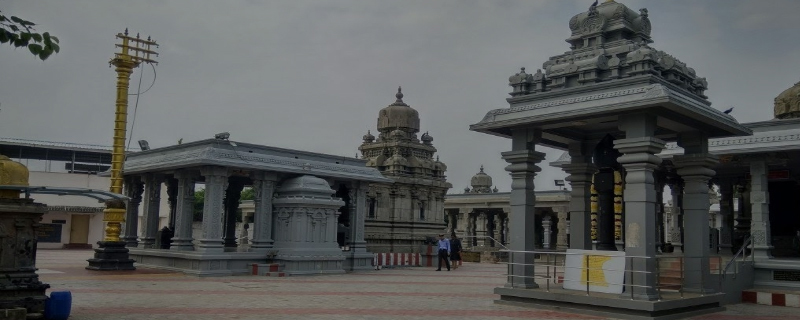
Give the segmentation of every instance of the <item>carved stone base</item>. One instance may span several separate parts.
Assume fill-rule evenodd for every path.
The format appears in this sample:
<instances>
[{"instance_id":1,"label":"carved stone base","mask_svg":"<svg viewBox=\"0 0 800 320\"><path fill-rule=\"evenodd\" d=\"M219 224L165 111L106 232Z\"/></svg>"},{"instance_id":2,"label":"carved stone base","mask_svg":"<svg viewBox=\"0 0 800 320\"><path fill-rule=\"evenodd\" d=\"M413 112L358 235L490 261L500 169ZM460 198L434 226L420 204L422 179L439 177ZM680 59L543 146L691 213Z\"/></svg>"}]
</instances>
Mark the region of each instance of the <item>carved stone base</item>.
<instances>
[{"instance_id":1,"label":"carved stone base","mask_svg":"<svg viewBox=\"0 0 800 320\"><path fill-rule=\"evenodd\" d=\"M3 272L3 277L0 281L0 309L4 309L25 308L27 315L37 315L41 316L44 310L44 303L47 297L44 292L51 286L39 281L38 276L33 269L29 270L20 270Z\"/></svg>"},{"instance_id":2,"label":"carved stone base","mask_svg":"<svg viewBox=\"0 0 800 320\"><path fill-rule=\"evenodd\" d=\"M104 271L127 270L135 270L133 263L136 261L129 258L129 249L125 247L126 242L120 241L98 241L99 248L95 249L94 258L88 259L89 265L85 268L89 270Z\"/></svg>"}]
</instances>

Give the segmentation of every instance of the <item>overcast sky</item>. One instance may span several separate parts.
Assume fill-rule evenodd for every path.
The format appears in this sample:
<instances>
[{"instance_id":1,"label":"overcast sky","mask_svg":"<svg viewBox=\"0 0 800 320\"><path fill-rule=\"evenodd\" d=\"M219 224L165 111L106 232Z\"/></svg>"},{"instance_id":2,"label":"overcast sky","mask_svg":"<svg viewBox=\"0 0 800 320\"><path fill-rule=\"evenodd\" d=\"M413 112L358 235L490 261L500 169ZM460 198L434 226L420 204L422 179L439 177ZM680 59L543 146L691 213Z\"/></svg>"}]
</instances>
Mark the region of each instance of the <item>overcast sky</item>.
<instances>
[{"instance_id":1,"label":"overcast sky","mask_svg":"<svg viewBox=\"0 0 800 320\"><path fill-rule=\"evenodd\" d=\"M482 163L501 191L509 191L511 182L499 153L510 150L510 140L469 131L468 126L481 120L488 110L507 107L508 77L524 66L533 71L550 57L568 51L569 18L587 9L592 0L511 1L467 0L259 1L171 0L109 1L7 0L0 2L0 11L36 22L40 31L49 31L60 38L62 51L42 63L24 50L0 45L0 137L108 145L112 142L116 74L107 64L115 51L115 34L127 28L134 34L150 35L161 44L156 84L140 98L132 140L147 139L153 148L208 138L221 131L231 132L231 140L354 157L366 131L376 132L377 111L392 103L398 85L403 85L404 101L420 112L422 132L429 132L454 186L450 193L461 193ZM772 119L773 97L800 80L799 1L695 0L620 0L635 11L647 6L653 26L654 47L676 56L709 80L708 94L716 109L736 107L732 114L742 123ZM543 162L543 171L536 179L537 189L555 189L553 181L566 175ZM131 92L135 92L141 70L143 90L153 81L153 70L147 65L133 74ZM561 152L549 148L547 162L556 160Z\"/></svg>"}]
</instances>

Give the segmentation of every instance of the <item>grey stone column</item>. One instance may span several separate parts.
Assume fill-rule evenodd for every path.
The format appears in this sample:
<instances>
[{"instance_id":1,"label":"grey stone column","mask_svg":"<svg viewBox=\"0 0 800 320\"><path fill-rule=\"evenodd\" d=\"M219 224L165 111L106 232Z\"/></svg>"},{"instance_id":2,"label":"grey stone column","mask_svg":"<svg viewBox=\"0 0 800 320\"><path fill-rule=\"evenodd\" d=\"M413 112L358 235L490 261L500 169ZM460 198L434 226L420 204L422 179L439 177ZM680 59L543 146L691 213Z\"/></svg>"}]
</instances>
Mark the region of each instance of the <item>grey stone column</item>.
<instances>
[{"instance_id":1,"label":"grey stone column","mask_svg":"<svg viewBox=\"0 0 800 320\"><path fill-rule=\"evenodd\" d=\"M626 256L646 258L628 258L627 269L633 271L626 274L626 284L630 285L625 293L626 298L632 295L635 299L646 300L655 300L659 298L656 289L657 280L655 274L657 266L655 245L656 209L656 187L654 183L654 174L662 160L657 155L665 147L665 141L652 137L655 129L655 118L648 115L636 114L622 118L621 128L626 132L626 139L615 140L615 146L623 155L618 158L618 162L626 169L624 197L625 203L624 227L625 233L625 252Z\"/></svg>"},{"instance_id":2,"label":"grey stone column","mask_svg":"<svg viewBox=\"0 0 800 320\"><path fill-rule=\"evenodd\" d=\"M188 251L194 250L193 242L192 228L194 213L194 198L196 173L189 171L184 170L176 172L175 176L177 180L176 209L174 231L175 233L169 250Z\"/></svg>"},{"instance_id":3,"label":"grey stone column","mask_svg":"<svg viewBox=\"0 0 800 320\"><path fill-rule=\"evenodd\" d=\"M733 234L733 221L734 216L733 207L733 185L731 179L721 179L719 183L720 191L720 215L721 219L720 238L720 251L724 254L731 254Z\"/></svg>"},{"instance_id":4,"label":"grey stone column","mask_svg":"<svg viewBox=\"0 0 800 320\"><path fill-rule=\"evenodd\" d=\"M771 253L771 230L769 216L768 170L769 169L764 159L755 160L750 163L751 186L749 196L751 207L750 218L751 216L751 234L753 238L754 250L754 259L759 260L767 260L772 258Z\"/></svg>"},{"instance_id":5,"label":"grey stone column","mask_svg":"<svg viewBox=\"0 0 800 320\"><path fill-rule=\"evenodd\" d=\"M365 237L365 222L367 211L367 193L369 190L369 183L361 181L355 181L350 184L349 192L350 200L350 216L351 222L350 235L348 244L351 251L345 253L348 260L346 264L351 270L363 270L372 269L371 262L374 255L367 251ZM438 216L437 212L431 211L425 215ZM411 249L417 251L415 247Z\"/></svg>"},{"instance_id":6,"label":"grey stone column","mask_svg":"<svg viewBox=\"0 0 800 320\"><path fill-rule=\"evenodd\" d=\"M566 250L568 247L567 219L568 215L567 209L563 207L556 207L555 210L558 220L557 227L556 250Z\"/></svg>"},{"instance_id":7,"label":"grey stone column","mask_svg":"<svg viewBox=\"0 0 800 320\"><path fill-rule=\"evenodd\" d=\"M266 252L272 249L274 241L272 233L273 215L273 199L277 177L276 175L264 172L255 172L252 177L255 197L254 200L254 219L252 231L251 251L258 252Z\"/></svg>"},{"instance_id":8,"label":"grey stone column","mask_svg":"<svg viewBox=\"0 0 800 320\"><path fill-rule=\"evenodd\" d=\"M709 278L709 248L710 244L709 233L709 214L710 202L708 182L716 174L713 169L718 162L717 157L707 153L707 139L701 138L696 138L691 141L692 147L683 146L687 154L673 157L678 173L684 181L683 211L684 233L684 242L690 244L683 247L684 257L684 269L683 290L691 292L707 292L706 288Z\"/></svg>"},{"instance_id":9,"label":"grey stone column","mask_svg":"<svg viewBox=\"0 0 800 320\"><path fill-rule=\"evenodd\" d=\"M139 208L142 201L142 196L144 189L144 185L139 176L127 176L125 178L124 187L126 195L129 199L128 205L126 207L126 214L124 232L123 236L121 238L122 241L126 242L126 247L132 247L134 248L138 246L138 236Z\"/></svg>"},{"instance_id":10,"label":"grey stone column","mask_svg":"<svg viewBox=\"0 0 800 320\"><path fill-rule=\"evenodd\" d=\"M224 251L222 235L222 223L224 207L223 200L227 186L228 178L228 170L223 167L209 166L201 169L201 173L205 178L205 194L202 227L202 236L196 250L201 251L219 253Z\"/></svg>"},{"instance_id":11,"label":"grey stone column","mask_svg":"<svg viewBox=\"0 0 800 320\"><path fill-rule=\"evenodd\" d=\"M350 210L349 215L351 220L350 237L350 241L348 244L353 251L354 248L366 250L366 242L364 239L364 225L367 207L367 199L368 183L364 182L353 182L350 189L349 187L350 205ZM434 212L427 213L433 215Z\"/></svg>"},{"instance_id":12,"label":"grey stone column","mask_svg":"<svg viewBox=\"0 0 800 320\"><path fill-rule=\"evenodd\" d=\"M544 153L534 151L535 144L541 137L541 131L527 130L521 130L512 131L512 151L502 152L502 158L510 164L505 169L510 172L512 179L510 198L510 208L509 219L514 222L510 226L510 250L515 251L510 253L509 262L515 263L510 268L511 273L508 277L506 287L521 288L539 288L534 279L534 254L520 252L535 251L536 234L535 229L535 198L534 177L541 169L536 165L546 157Z\"/></svg>"},{"instance_id":13,"label":"grey stone column","mask_svg":"<svg viewBox=\"0 0 800 320\"><path fill-rule=\"evenodd\" d=\"M142 232L139 244L139 248L144 249L148 249L155 248L155 239L157 234L159 221L160 200L161 191L162 177L155 174L146 174L144 177L145 190L144 201L144 208Z\"/></svg>"},{"instance_id":14,"label":"grey stone column","mask_svg":"<svg viewBox=\"0 0 800 320\"><path fill-rule=\"evenodd\" d=\"M569 208L569 222L570 220L569 244L570 248L575 249L592 250L592 243L590 231L591 213L591 196L590 191L592 180L592 176L597 170L596 166L591 163L591 149L585 144L570 144L569 151L571 158L571 163L561 167L568 175L565 180L570 182L571 190Z\"/></svg>"}]
</instances>

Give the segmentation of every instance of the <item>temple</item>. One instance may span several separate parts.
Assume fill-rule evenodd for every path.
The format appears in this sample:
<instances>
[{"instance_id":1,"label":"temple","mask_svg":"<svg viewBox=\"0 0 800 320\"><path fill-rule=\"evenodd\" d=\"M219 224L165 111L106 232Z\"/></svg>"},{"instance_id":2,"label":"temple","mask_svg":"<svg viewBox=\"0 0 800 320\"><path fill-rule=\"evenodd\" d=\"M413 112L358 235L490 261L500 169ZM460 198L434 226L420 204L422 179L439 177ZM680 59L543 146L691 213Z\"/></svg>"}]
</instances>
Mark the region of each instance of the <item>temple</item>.
<instances>
[{"instance_id":1,"label":"temple","mask_svg":"<svg viewBox=\"0 0 800 320\"><path fill-rule=\"evenodd\" d=\"M130 249L130 256L140 265L183 272L201 276L248 274L262 274L271 270L287 274L340 273L351 270L371 268L372 254L366 251L364 222L367 201L366 194L371 183L390 183L376 169L364 167L364 160L229 141L227 135L218 135L215 139L203 140L129 154L125 163L125 192L130 199L122 238ZM239 244L235 232L241 192L247 186L252 187L255 195L251 236L246 247ZM159 210L163 201L169 202L169 225L173 233L167 244L157 245L159 226ZM193 232L195 190L200 183L205 191L200 238L194 239ZM343 225L349 225L346 244L337 243ZM167 199L161 199L162 186L166 186ZM138 217L140 206L143 212L141 229Z\"/></svg>"},{"instance_id":2,"label":"temple","mask_svg":"<svg viewBox=\"0 0 800 320\"><path fill-rule=\"evenodd\" d=\"M434 157L436 149L433 145L433 137L426 132L419 137L420 125L419 113L403 101L403 92L398 88L395 102L380 110L377 122L378 136L376 137L368 131L359 147L363 158L367 160L366 166L380 171L384 177L393 180L391 184L372 184L367 193L366 239L369 252L419 253L426 239L443 232L446 226L444 215L444 200L446 192L453 186L446 181L445 173L447 166Z\"/></svg>"},{"instance_id":3,"label":"temple","mask_svg":"<svg viewBox=\"0 0 800 320\"><path fill-rule=\"evenodd\" d=\"M481 254L502 250L508 243L509 235L509 223L508 214L511 209L509 203L510 192L501 192L492 184L492 177L484 172L485 167L481 166L479 171L471 179L471 187L465 188L463 194L448 194L445 200L444 208L447 219L447 234L454 232L462 239L466 250L475 251ZM569 191L560 190L536 191L536 220L537 236L535 240L536 248L545 250L566 249L568 245L567 240L567 218L569 198Z\"/></svg>"},{"instance_id":4,"label":"temple","mask_svg":"<svg viewBox=\"0 0 800 320\"><path fill-rule=\"evenodd\" d=\"M574 309L588 309L647 317L675 317L718 310L725 296L712 279L710 262L709 187L721 158L709 151L709 140L748 136L754 131L738 123L731 115L713 108L705 95L707 81L679 59L651 46L651 25L647 8L636 12L615 1L606 1L572 17L568 24L572 35L567 40L571 49L546 61L541 69L530 75L524 69L508 78L512 91L508 99L509 107L490 111L471 130L511 139L511 150L501 154L512 177L509 219L509 272L506 286L495 290L502 303L544 304ZM535 149L540 145L567 150L569 161L561 165L571 186L569 209L569 249L563 255L563 281L556 282L550 275L551 265L537 260L536 195L533 180L545 155ZM663 293L659 273L659 245L664 232L659 232L659 213L664 212L661 185L670 179L681 181L679 190L683 243L683 255L680 261L679 295ZM754 193L765 196L766 181L755 176L766 168L762 163L749 165L759 171L752 172ZM674 150L669 165L659 156L665 149ZM764 220L765 198L760 196L759 222ZM669 178L663 174L665 168L672 168ZM680 148L668 149L668 142Z\"/></svg>"}]
</instances>

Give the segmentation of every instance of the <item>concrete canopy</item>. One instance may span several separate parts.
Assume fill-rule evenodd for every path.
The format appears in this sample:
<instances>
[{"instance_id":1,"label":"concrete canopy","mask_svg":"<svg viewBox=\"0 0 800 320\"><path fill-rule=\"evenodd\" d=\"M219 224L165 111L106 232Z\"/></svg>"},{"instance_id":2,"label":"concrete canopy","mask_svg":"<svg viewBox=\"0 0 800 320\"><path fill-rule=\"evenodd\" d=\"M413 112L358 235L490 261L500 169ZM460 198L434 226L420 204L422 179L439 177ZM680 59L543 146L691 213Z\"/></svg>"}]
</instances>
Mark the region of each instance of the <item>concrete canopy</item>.
<instances>
[{"instance_id":1,"label":"concrete canopy","mask_svg":"<svg viewBox=\"0 0 800 320\"><path fill-rule=\"evenodd\" d=\"M366 161L354 158L287 149L216 139L209 139L129 154L125 162L124 171L126 175L150 172L161 172L185 168L205 166L209 165L243 169L270 171L303 175L313 175L319 177L382 183L391 183L392 180L385 178L377 169L365 167Z\"/></svg>"},{"instance_id":2,"label":"concrete canopy","mask_svg":"<svg viewBox=\"0 0 800 320\"><path fill-rule=\"evenodd\" d=\"M707 100L686 91L663 79L653 75L642 75L598 83L591 86L582 86L555 91L537 93L508 99L511 107L489 111L481 121L470 126L470 130L511 138L511 129L522 127L538 127L542 129L542 139L539 144L559 149L566 149L569 142L599 140L608 133L620 138L625 136L618 127L619 115L642 112L657 116L657 127L655 137L667 141L675 141L679 133L693 131L705 132L710 138L752 134L751 130L739 124L734 118L711 107Z\"/></svg>"}]
</instances>

